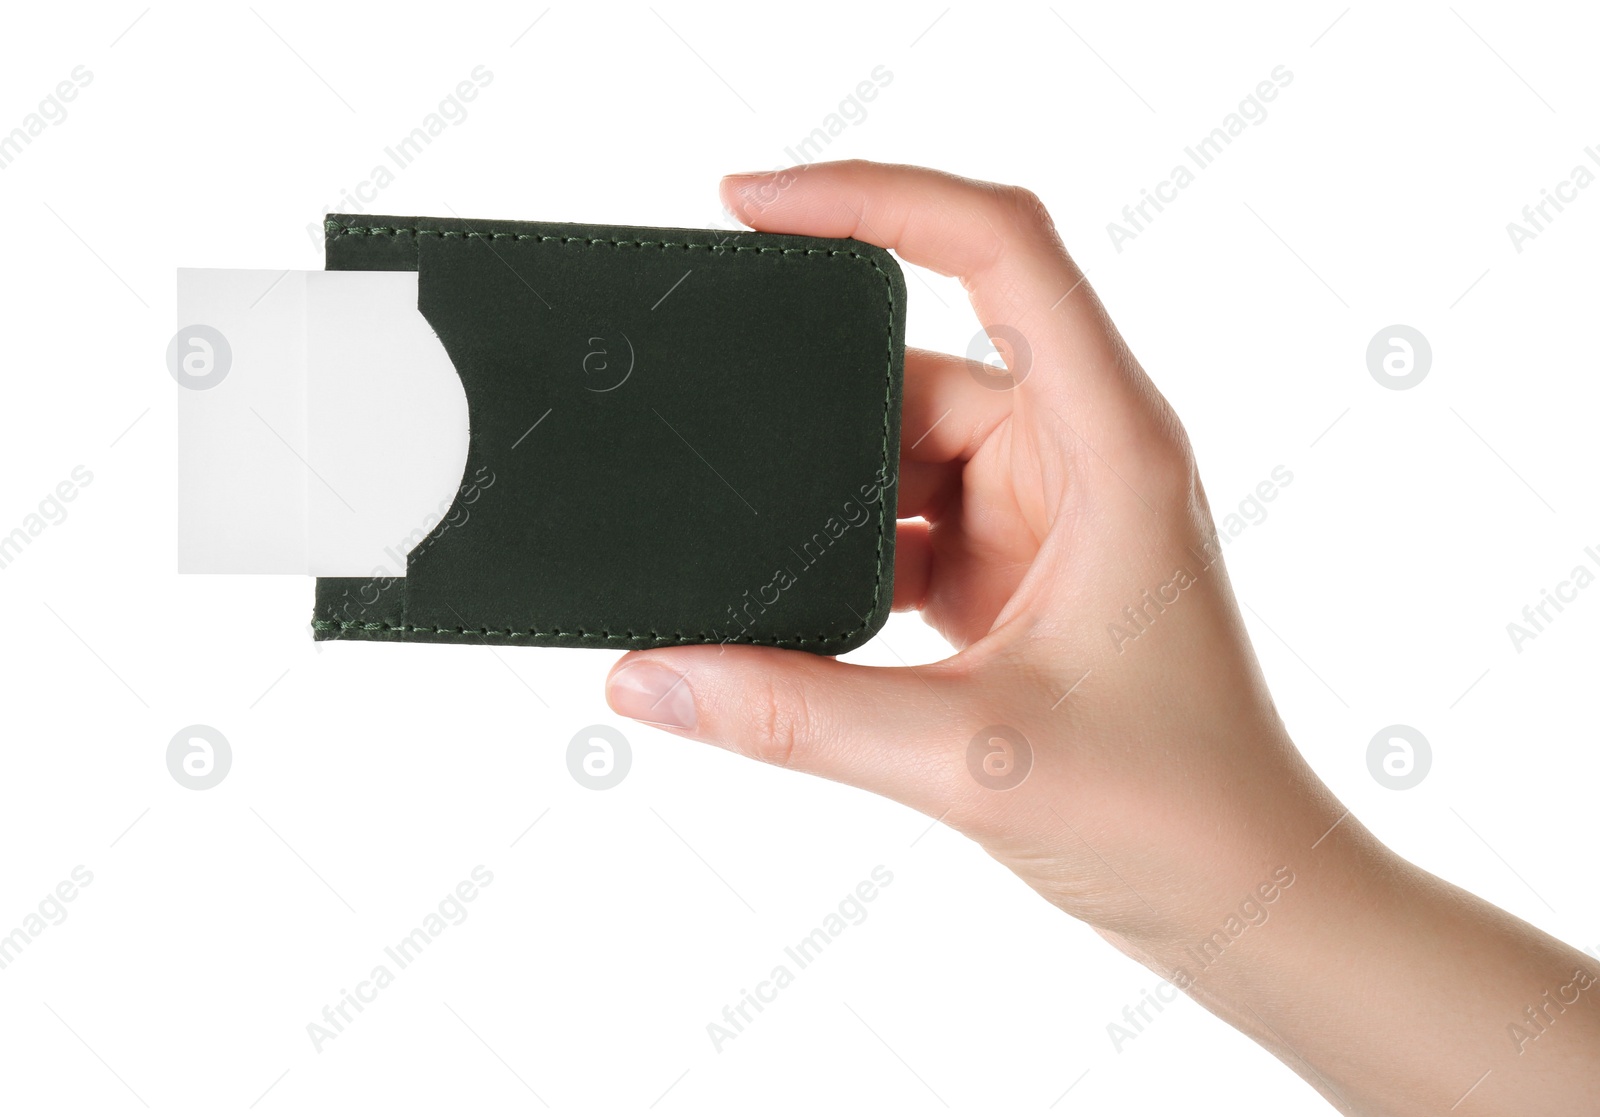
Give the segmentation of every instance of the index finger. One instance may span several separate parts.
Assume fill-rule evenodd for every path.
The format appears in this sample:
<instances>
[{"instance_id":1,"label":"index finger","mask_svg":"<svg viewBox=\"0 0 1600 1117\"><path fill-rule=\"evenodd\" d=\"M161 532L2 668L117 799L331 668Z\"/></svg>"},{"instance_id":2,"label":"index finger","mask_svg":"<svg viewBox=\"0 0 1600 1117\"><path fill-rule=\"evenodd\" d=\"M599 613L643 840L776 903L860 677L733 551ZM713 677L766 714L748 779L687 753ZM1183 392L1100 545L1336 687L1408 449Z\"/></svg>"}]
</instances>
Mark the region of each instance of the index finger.
<instances>
[{"instance_id":1,"label":"index finger","mask_svg":"<svg viewBox=\"0 0 1600 1117\"><path fill-rule=\"evenodd\" d=\"M982 324L990 330L1004 325L1023 335L1032 351L1033 368L1015 373L1030 392L1047 392L1071 412L1107 421L1148 399L1151 387L1127 352L1104 310L1060 240L1041 201L1026 189L982 182L924 168L857 161L812 164L768 173L730 175L720 185L724 203L740 220L761 231L828 237L848 237L892 249L907 261L962 280Z\"/></svg>"}]
</instances>

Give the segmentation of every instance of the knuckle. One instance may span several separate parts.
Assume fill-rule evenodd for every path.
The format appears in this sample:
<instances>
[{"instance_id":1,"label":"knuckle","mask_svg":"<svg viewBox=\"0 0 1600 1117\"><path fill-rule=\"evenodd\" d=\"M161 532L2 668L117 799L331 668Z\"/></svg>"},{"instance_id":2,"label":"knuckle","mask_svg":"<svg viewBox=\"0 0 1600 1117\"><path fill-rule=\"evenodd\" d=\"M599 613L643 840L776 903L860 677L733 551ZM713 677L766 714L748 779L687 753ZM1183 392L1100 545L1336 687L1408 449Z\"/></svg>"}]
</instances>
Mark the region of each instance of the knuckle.
<instances>
[{"instance_id":1,"label":"knuckle","mask_svg":"<svg viewBox=\"0 0 1600 1117\"><path fill-rule=\"evenodd\" d=\"M1158 510L1181 512L1191 508L1195 502L1199 486L1198 468L1186 440L1153 439L1143 454L1137 472L1139 488Z\"/></svg>"},{"instance_id":2,"label":"knuckle","mask_svg":"<svg viewBox=\"0 0 1600 1117\"><path fill-rule=\"evenodd\" d=\"M1002 197L1009 215L1019 228L1032 233L1054 233L1054 222L1044 202L1030 189L1019 186L1002 187Z\"/></svg>"},{"instance_id":3,"label":"knuckle","mask_svg":"<svg viewBox=\"0 0 1600 1117\"><path fill-rule=\"evenodd\" d=\"M985 183L986 197L981 210L981 217L990 230L993 246L991 261L1006 250L1040 250L1066 257L1067 253L1048 208L1040 197L1030 189L1020 186Z\"/></svg>"},{"instance_id":4,"label":"knuckle","mask_svg":"<svg viewBox=\"0 0 1600 1117\"><path fill-rule=\"evenodd\" d=\"M1198 479L1197 457L1187 431L1174 413L1169 412L1169 436L1165 441L1168 448L1169 466L1173 473L1175 480L1179 481L1187 488L1192 488Z\"/></svg>"},{"instance_id":5,"label":"knuckle","mask_svg":"<svg viewBox=\"0 0 1600 1117\"><path fill-rule=\"evenodd\" d=\"M792 768L805 754L814 733L814 720L802 688L792 681L784 679L772 679L763 684L750 703L751 718L750 751L754 758L781 768Z\"/></svg>"},{"instance_id":6,"label":"knuckle","mask_svg":"<svg viewBox=\"0 0 1600 1117\"><path fill-rule=\"evenodd\" d=\"M972 214L987 228L989 236L989 252L984 264L991 263L1008 249L1040 242L1059 247L1060 241L1053 221L1043 201L1032 191L1024 187L987 182L975 182L980 191Z\"/></svg>"},{"instance_id":7,"label":"knuckle","mask_svg":"<svg viewBox=\"0 0 1600 1117\"><path fill-rule=\"evenodd\" d=\"M1191 492L1197 480L1197 467L1193 448L1186 432L1175 416L1168 416L1159 421L1157 433L1148 440L1145 461L1151 483L1159 491L1168 496L1185 496Z\"/></svg>"},{"instance_id":8,"label":"knuckle","mask_svg":"<svg viewBox=\"0 0 1600 1117\"><path fill-rule=\"evenodd\" d=\"M1109 425L1105 440L1107 456L1142 495L1163 505L1181 504L1191 499L1198 481L1198 468L1192 442L1176 412L1132 364L1137 376L1130 374L1126 379L1142 385L1140 402Z\"/></svg>"}]
</instances>

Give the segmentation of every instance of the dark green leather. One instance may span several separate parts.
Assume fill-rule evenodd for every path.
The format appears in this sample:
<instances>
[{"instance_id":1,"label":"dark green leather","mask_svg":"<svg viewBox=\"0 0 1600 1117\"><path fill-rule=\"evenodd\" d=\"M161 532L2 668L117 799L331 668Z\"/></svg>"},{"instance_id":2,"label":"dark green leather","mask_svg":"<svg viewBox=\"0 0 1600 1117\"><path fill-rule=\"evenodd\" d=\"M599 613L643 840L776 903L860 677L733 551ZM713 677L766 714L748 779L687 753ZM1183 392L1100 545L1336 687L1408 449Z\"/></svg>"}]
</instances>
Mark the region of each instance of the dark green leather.
<instances>
[{"instance_id":1,"label":"dark green leather","mask_svg":"<svg viewBox=\"0 0 1600 1117\"><path fill-rule=\"evenodd\" d=\"M881 628L891 607L905 308L904 278L888 251L857 242L750 233L449 219L329 215L325 258L329 269L417 270L420 306L462 378L470 414L470 443L462 488L442 522L407 554L405 578L319 578L313 624L316 638L635 648L692 643L750 643L836 654L861 645ZM384 400L375 399L370 421L383 423Z\"/></svg>"}]
</instances>

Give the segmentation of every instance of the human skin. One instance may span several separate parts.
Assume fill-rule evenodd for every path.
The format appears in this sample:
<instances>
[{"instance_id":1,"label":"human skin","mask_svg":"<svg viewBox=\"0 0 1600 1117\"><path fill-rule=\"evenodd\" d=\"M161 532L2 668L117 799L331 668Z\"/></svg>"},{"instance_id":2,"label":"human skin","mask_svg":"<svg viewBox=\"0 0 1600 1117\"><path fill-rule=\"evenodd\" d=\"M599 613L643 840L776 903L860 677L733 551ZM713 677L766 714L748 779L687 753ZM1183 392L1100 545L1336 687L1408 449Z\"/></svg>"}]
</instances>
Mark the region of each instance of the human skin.
<instances>
[{"instance_id":1,"label":"human skin","mask_svg":"<svg viewBox=\"0 0 1600 1117\"><path fill-rule=\"evenodd\" d=\"M964 358L907 351L894 607L916 610L958 650L948 660L914 668L867 667L793 651L732 645L661 649L627 654L608 677L607 699L618 713L767 762L862 787L902 802L968 835L1044 897L1271 1051L1343 1112L1354 1114L1593 1114L1600 1105L1600 963L1395 855L1350 815L1299 755L1273 704L1219 555L1216 531L1183 425L1124 343L1033 193L922 169L849 161L724 179L722 200L745 223L761 231L861 239L962 282L982 323L1010 325L1029 341L1033 357L1012 391L985 387ZM1005 791L984 786L968 762L973 735L996 724L1019 731L1029 746L1012 754L1027 778ZM1250 897L1270 918L1227 925ZM1209 939L1222 946L1203 959L1192 950ZM1137 637L1107 636L1114 621ZM1135 628L1125 608L1150 618Z\"/></svg>"}]
</instances>

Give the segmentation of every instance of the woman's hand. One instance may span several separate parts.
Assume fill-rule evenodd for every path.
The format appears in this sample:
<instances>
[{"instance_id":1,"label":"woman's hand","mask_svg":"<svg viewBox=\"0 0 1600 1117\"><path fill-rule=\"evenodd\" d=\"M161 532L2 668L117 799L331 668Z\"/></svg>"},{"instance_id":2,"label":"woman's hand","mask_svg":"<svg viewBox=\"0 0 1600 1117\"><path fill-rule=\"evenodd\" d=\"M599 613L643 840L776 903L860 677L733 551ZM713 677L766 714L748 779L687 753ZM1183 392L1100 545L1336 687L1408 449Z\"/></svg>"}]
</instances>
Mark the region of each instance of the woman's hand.
<instances>
[{"instance_id":1,"label":"woman's hand","mask_svg":"<svg viewBox=\"0 0 1600 1117\"><path fill-rule=\"evenodd\" d=\"M607 698L619 713L773 763L860 786L901 801L970 835L1038 892L1265 1044L1346 1112L1445 1112L1472 1086L1459 1112L1496 1112L1497 1097L1557 1107L1574 1097L1552 1071L1589 1075L1590 1102L1600 1094L1600 984L1586 992L1519 1055L1507 1029L1547 989L1567 984L1592 960L1392 856L1332 797L1295 750L1272 703L1223 567L1219 541L1179 418L1134 359L1032 193L916 168L847 162L724 179L725 204L760 231L855 238L894 249L906 260L961 279L981 320L1007 357L1011 378L959 357L907 351L894 604L917 610L959 650L945 662L914 668L861 667L797 652L741 646L685 647L628 654L611 673Z\"/></svg>"}]
</instances>

